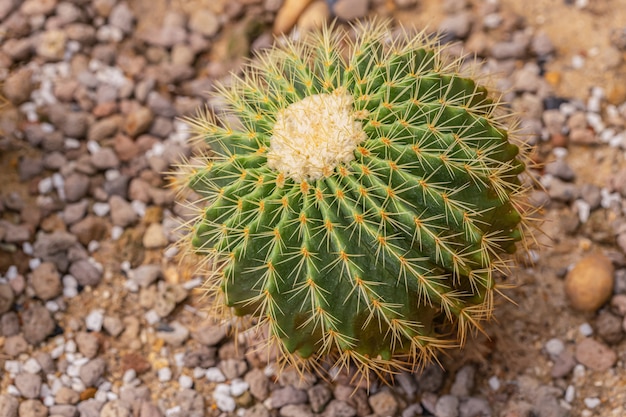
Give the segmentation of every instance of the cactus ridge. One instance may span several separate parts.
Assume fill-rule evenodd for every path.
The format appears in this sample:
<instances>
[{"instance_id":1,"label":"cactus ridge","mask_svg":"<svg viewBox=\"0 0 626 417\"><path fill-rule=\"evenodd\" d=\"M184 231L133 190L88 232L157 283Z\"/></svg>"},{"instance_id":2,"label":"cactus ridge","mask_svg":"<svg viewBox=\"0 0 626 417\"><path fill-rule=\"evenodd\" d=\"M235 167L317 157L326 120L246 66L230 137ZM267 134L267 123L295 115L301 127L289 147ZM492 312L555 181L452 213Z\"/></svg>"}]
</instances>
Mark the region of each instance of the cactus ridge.
<instances>
[{"instance_id":1,"label":"cactus ridge","mask_svg":"<svg viewBox=\"0 0 626 417\"><path fill-rule=\"evenodd\" d=\"M356 39L331 26L301 41L286 40L248 65L241 76L233 78L230 86L220 86L216 94L227 107L218 119L210 111L190 120L198 139L210 144L212 154L184 165L184 184L194 191L199 214L189 223L191 244L204 259L203 272L208 275L205 287L219 310L253 318L269 328L269 341L278 347L286 360L302 368L319 368L323 357L339 368L354 365L361 376L371 371L383 374L399 369L418 367L435 358L437 351L463 344L467 333L478 329L491 314L496 286L494 272L508 268L503 254L512 253L524 234L526 185L519 179L525 168L525 152L505 125L510 119L486 88L462 73L462 60L448 61L439 45L424 34L391 36L386 23L366 23L356 27ZM363 130L347 162L321 167L318 174L286 172L270 167L278 118L287 117L294 104L315 96L319 104L331 96L346 99L352 108L349 124ZM314 149L307 161L324 152L323 144ZM321 116L307 113L307 120Z\"/></svg>"}]
</instances>

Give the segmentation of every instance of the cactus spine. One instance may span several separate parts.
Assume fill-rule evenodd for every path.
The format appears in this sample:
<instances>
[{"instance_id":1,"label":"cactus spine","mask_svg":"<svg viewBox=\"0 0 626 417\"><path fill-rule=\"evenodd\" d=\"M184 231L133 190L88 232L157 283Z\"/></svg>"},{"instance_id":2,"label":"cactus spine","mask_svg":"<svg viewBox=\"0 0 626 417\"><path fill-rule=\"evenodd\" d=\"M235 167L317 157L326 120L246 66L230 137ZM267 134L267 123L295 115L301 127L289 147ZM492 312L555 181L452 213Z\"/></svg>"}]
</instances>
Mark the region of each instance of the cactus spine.
<instances>
[{"instance_id":1,"label":"cactus spine","mask_svg":"<svg viewBox=\"0 0 626 417\"><path fill-rule=\"evenodd\" d=\"M184 184L193 190L203 205L191 224L190 245L206 259L207 289L217 306L238 316L249 316L268 326L269 340L279 347L285 359L297 365L317 367L326 358L339 367L355 364L361 374L371 370L384 374L403 367L418 367L432 359L437 351L462 344L469 333L491 314L496 287L494 271L507 267L501 255L513 252L523 236L525 187L519 177L525 170L524 155L507 129L502 105L474 80L462 74L460 61L445 60L441 47L424 35L391 37L386 24L368 23L356 28L356 40L352 41L347 33L331 26L308 38L272 48L216 93L227 103L227 111L219 120L209 113L191 120L198 138L210 144L213 154L185 167Z\"/></svg>"}]
</instances>

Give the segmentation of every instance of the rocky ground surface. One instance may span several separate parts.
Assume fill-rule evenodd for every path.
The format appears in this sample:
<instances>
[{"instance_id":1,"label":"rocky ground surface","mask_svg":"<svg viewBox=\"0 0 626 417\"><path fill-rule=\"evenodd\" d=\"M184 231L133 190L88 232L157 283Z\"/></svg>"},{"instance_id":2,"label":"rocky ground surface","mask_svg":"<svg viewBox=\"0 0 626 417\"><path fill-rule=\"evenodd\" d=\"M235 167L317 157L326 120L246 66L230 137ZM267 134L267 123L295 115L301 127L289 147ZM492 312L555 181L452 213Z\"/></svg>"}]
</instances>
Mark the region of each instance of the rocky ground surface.
<instances>
[{"instance_id":1,"label":"rocky ground surface","mask_svg":"<svg viewBox=\"0 0 626 417\"><path fill-rule=\"evenodd\" d=\"M38 417L281 416L285 417L334 416L542 417L626 415L626 165L623 158L626 147L626 34L624 1L406 0L227 0L128 0L0 0L0 78L7 103L0 112L0 313L0 417ZM477 54L519 115L525 140L537 146L534 158L546 166L535 174L547 191L537 190L532 199L545 206L540 248L508 278L517 286L506 293L516 304L502 301L495 321L460 351L441 358L442 366L434 365L417 374L399 374L392 388L375 382L368 391L353 388L343 377L329 382L287 371L278 378L275 367L255 351L255 338L244 333L234 340L225 327L206 321L197 288L202 281L176 262L177 223L189 214L175 203L165 172L191 151L186 126L181 120L203 105L216 80L227 81L229 70L237 71L246 56L271 44L273 32L305 31L334 16L345 22L369 15L388 16L404 24L444 31L444 41L461 41L451 52Z\"/></svg>"}]
</instances>

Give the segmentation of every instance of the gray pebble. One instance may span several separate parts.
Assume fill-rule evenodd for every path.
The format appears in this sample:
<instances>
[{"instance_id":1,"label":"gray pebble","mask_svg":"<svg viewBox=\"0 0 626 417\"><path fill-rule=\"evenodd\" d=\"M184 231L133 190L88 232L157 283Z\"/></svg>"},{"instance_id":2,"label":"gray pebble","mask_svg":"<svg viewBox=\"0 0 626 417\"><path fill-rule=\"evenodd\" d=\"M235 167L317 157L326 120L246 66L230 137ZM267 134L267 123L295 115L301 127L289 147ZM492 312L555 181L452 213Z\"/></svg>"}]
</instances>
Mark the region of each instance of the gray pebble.
<instances>
[{"instance_id":1,"label":"gray pebble","mask_svg":"<svg viewBox=\"0 0 626 417\"><path fill-rule=\"evenodd\" d=\"M444 395L439 398L435 406L435 413L436 417L459 417L459 401L457 397L453 395Z\"/></svg>"},{"instance_id":2,"label":"gray pebble","mask_svg":"<svg viewBox=\"0 0 626 417\"><path fill-rule=\"evenodd\" d=\"M421 416L423 412L423 408L422 407L419 403L415 403L410 405L403 410L401 416L404 417L417 417Z\"/></svg>"},{"instance_id":3,"label":"gray pebble","mask_svg":"<svg viewBox=\"0 0 626 417\"><path fill-rule=\"evenodd\" d=\"M73 112L65 112L62 123L58 128L67 136L73 138L80 139L84 138L87 134L90 122L90 115L85 112Z\"/></svg>"},{"instance_id":4,"label":"gray pebble","mask_svg":"<svg viewBox=\"0 0 626 417\"><path fill-rule=\"evenodd\" d=\"M271 408L277 409L289 404L304 404L307 400L307 395L305 391L297 389L292 386L286 386L286 387L278 389L272 392L270 396L271 402Z\"/></svg>"},{"instance_id":5,"label":"gray pebble","mask_svg":"<svg viewBox=\"0 0 626 417\"><path fill-rule=\"evenodd\" d=\"M122 117L118 115L114 115L100 120L91 125L88 132L88 140L92 141L99 142L107 138L112 137L117 133L120 126L122 122Z\"/></svg>"},{"instance_id":6,"label":"gray pebble","mask_svg":"<svg viewBox=\"0 0 626 417\"><path fill-rule=\"evenodd\" d=\"M69 175L65 180L64 185L65 197L68 202L76 202L86 196L89 189L90 181L88 176L77 172L76 172Z\"/></svg>"},{"instance_id":7,"label":"gray pebble","mask_svg":"<svg viewBox=\"0 0 626 417\"><path fill-rule=\"evenodd\" d=\"M100 417L100 412L104 404L103 402L96 400L92 398L78 403L77 408L80 414L80 417Z\"/></svg>"},{"instance_id":8,"label":"gray pebble","mask_svg":"<svg viewBox=\"0 0 626 417\"><path fill-rule=\"evenodd\" d=\"M576 365L576 360L573 352L571 349L567 349L554 359L554 363L551 372L551 376L556 379L564 377L569 374Z\"/></svg>"},{"instance_id":9,"label":"gray pebble","mask_svg":"<svg viewBox=\"0 0 626 417\"><path fill-rule=\"evenodd\" d=\"M549 163L545 165L545 172L558 178L564 181L570 182L574 180L576 176L572 168L568 165L566 161L562 159L558 159Z\"/></svg>"},{"instance_id":10,"label":"gray pebble","mask_svg":"<svg viewBox=\"0 0 626 417\"><path fill-rule=\"evenodd\" d=\"M588 203L592 211L600 207L602 199L601 193L601 189L597 186L593 184L587 184L583 184L580 188L580 195L583 200Z\"/></svg>"},{"instance_id":11,"label":"gray pebble","mask_svg":"<svg viewBox=\"0 0 626 417\"><path fill-rule=\"evenodd\" d=\"M23 397L31 399L39 398L41 391L42 381L40 376L36 374L26 373L21 373L16 376L14 382L15 385L20 392Z\"/></svg>"},{"instance_id":12,"label":"gray pebble","mask_svg":"<svg viewBox=\"0 0 626 417\"><path fill-rule=\"evenodd\" d=\"M80 368L79 375L84 384L88 387L93 387L103 375L106 370L106 361L102 358L95 358L84 365Z\"/></svg>"},{"instance_id":13,"label":"gray pebble","mask_svg":"<svg viewBox=\"0 0 626 417\"><path fill-rule=\"evenodd\" d=\"M8 311L1 315L0 320L0 335L7 337L17 335L20 331L20 325L19 318L16 312ZM5 285L0 283L0 304L2 301L2 285ZM11 294L14 292L9 288L11 290Z\"/></svg>"},{"instance_id":14,"label":"gray pebble","mask_svg":"<svg viewBox=\"0 0 626 417\"><path fill-rule=\"evenodd\" d=\"M57 404L77 404L80 400L80 394L74 390L66 386L62 386L55 394L55 400Z\"/></svg>"},{"instance_id":15,"label":"gray pebble","mask_svg":"<svg viewBox=\"0 0 626 417\"><path fill-rule=\"evenodd\" d=\"M500 60L509 59L516 59L523 58L526 54L529 42L527 36L518 32L513 35L513 40L498 42L493 45L491 49L491 56L496 59Z\"/></svg>"},{"instance_id":16,"label":"gray pebble","mask_svg":"<svg viewBox=\"0 0 626 417\"><path fill-rule=\"evenodd\" d=\"M52 299L58 296L62 293L63 289L61 278L54 264L50 262L42 262L30 275L30 282L34 290L36 296L45 301Z\"/></svg>"},{"instance_id":17,"label":"gray pebble","mask_svg":"<svg viewBox=\"0 0 626 417\"><path fill-rule=\"evenodd\" d=\"M119 29L126 34L130 34L133 30L134 23L135 17L132 11L126 2L120 2L112 9L108 19L110 25Z\"/></svg>"},{"instance_id":18,"label":"gray pebble","mask_svg":"<svg viewBox=\"0 0 626 417\"><path fill-rule=\"evenodd\" d=\"M154 264L150 264L148 265L142 265L132 271L130 275L131 279L144 289L156 282L160 278L162 277L162 269L160 265Z\"/></svg>"},{"instance_id":19,"label":"gray pebble","mask_svg":"<svg viewBox=\"0 0 626 417\"><path fill-rule=\"evenodd\" d=\"M615 315L608 311L602 310L595 319L595 328L598 335L601 338L608 344L617 344L623 339L622 318Z\"/></svg>"},{"instance_id":20,"label":"gray pebble","mask_svg":"<svg viewBox=\"0 0 626 417\"><path fill-rule=\"evenodd\" d=\"M75 335L75 340L80 353L81 353L86 357L90 359L94 358L98 354L99 344L98 339L93 333L85 332L80 332Z\"/></svg>"},{"instance_id":21,"label":"gray pebble","mask_svg":"<svg viewBox=\"0 0 626 417\"><path fill-rule=\"evenodd\" d=\"M244 417L270 417L270 413L268 409L262 404L257 404L247 409L246 408L244 413Z\"/></svg>"},{"instance_id":22,"label":"gray pebble","mask_svg":"<svg viewBox=\"0 0 626 417\"><path fill-rule=\"evenodd\" d=\"M451 388L450 393L455 396L460 397L466 397L470 396L474 386L475 368L470 365L466 365L457 371L454 382Z\"/></svg>"},{"instance_id":23,"label":"gray pebble","mask_svg":"<svg viewBox=\"0 0 626 417\"><path fill-rule=\"evenodd\" d=\"M175 309L176 305L184 300L187 295L187 291L181 286L162 283L159 286L155 300L154 311L161 317L166 317Z\"/></svg>"},{"instance_id":24,"label":"gray pebble","mask_svg":"<svg viewBox=\"0 0 626 417\"><path fill-rule=\"evenodd\" d=\"M283 407L279 410L279 415L282 417L315 417L315 415L309 406L304 404L295 405L287 405Z\"/></svg>"},{"instance_id":25,"label":"gray pebble","mask_svg":"<svg viewBox=\"0 0 626 417\"><path fill-rule=\"evenodd\" d=\"M453 36L456 39L465 39L469 35L472 24L472 16L471 12L465 11L461 11L445 18L438 27L439 32Z\"/></svg>"},{"instance_id":26,"label":"gray pebble","mask_svg":"<svg viewBox=\"0 0 626 417\"><path fill-rule=\"evenodd\" d=\"M388 416L395 415L398 409L398 403L394 395L389 390L385 389L375 394L370 396L368 402L374 412L377 416L384 417Z\"/></svg>"},{"instance_id":27,"label":"gray pebble","mask_svg":"<svg viewBox=\"0 0 626 417\"><path fill-rule=\"evenodd\" d=\"M96 266L86 259L82 259L72 263L69 269L69 273L77 280L80 285L85 286L95 286L99 284L102 278L102 273Z\"/></svg>"},{"instance_id":28,"label":"gray pebble","mask_svg":"<svg viewBox=\"0 0 626 417\"><path fill-rule=\"evenodd\" d=\"M36 352L33 356L40 366L44 374L50 374L55 372L56 366L52 357L48 352Z\"/></svg>"},{"instance_id":29,"label":"gray pebble","mask_svg":"<svg viewBox=\"0 0 626 417\"><path fill-rule=\"evenodd\" d=\"M102 417L131 417L131 413L130 406L126 402L119 400L114 400L108 402L101 408L99 416Z\"/></svg>"},{"instance_id":30,"label":"gray pebble","mask_svg":"<svg viewBox=\"0 0 626 417\"><path fill-rule=\"evenodd\" d=\"M91 159L91 164L99 170L105 170L115 168L119 166L119 160L113 149L109 147L102 147L97 151L92 154Z\"/></svg>"},{"instance_id":31,"label":"gray pebble","mask_svg":"<svg viewBox=\"0 0 626 417\"><path fill-rule=\"evenodd\" d=\"M16 397L7 394L0 394L0 416L5 417L18 417L18 411L19 403Z\"/></svg>"},{"instance_id":32,"label":"gray pebble","mask_svg":"<svg viewBox=\"0 0 626 417\"><path fill-rule=\"evenodd\" d=\"M192 334L192 338L198 342L206 346L215 346L221 342L226 336L228 331L228 325L206 324L202 326L197 328Z\"/></svg>"},{"instance_id":33,"label":"gray pebble","mask_svg":"<svg viewBox=\"0 0 626 417\"><path fill-rule=\"evenodd\" d=\"M321 416L328 417L353 417L357 415L357 410L345 402L340 400L333 399L326 407Z\"/></svg>"},{"instance_id":34,"label":"gray pebble","mask_svg":"<svg viewBox=\"0 0 626 417\"><path fill-rule=\"evenodd\" d=\"M247 362L243 360L233 359L226 359L219 362L219 368L227 379L231 380L239 377L243 375L248 370Z\"/></svg>"},{"instance_id":35,"label":"gray pebble","mask_svg":"<svg viewBox=\"0 0 626 417\"><path fill-rule=\"evenodd\" d=\"M7 337L4 343L3 349L6 354L10 357L17 357L28 350L29 345L25 338L21 334L17 334L12 336Z\"/></svg>"},{"instance_id":36,"label":"gray pebble","mask_svg":"<svg viewBox=\"0 0 626 417\"><path fill-rule=\"evenodd\" d=\"M177 393L174 404L179 404L182 410L180 417L204 417L205 413L204 406L205 408L205 402L203 396L199 393L192 389L183 389Z\"/></svg>"},{"instance_id":37,"label":"gray pebble","mask_svg":"<svg viewBox=\"0 0 626 417\"><path fill-rule=\"evenodd\" d=\"M442 386L444 379L444 372L439 365L434 364L425 367L422 371L422 373L416 376L418 385L423 392L435 392Z\"/></svg>"},{"instance_id":38,"label":"gray pebble","mask_svg":"<svg viewBox=\"0 0 626 417\"><path fill-rule=\"evenodd\" d=\"M568 203L574 200L578 197L578 191L575 185L571 183L567 183L557 178L553 178L550 182L548 193L551 198L557 201Z\"/></svg>"},{"instance_id":39,"label":"gray pebble","mask_svg":"<svg viewBox=\"0 0 626 417\"><path fill-rule=\"evenodd\" d=\"M44 164L42 158L36 158L24 157L19 160L18 171L19 177L21 182L25 182L36 177L42 173L44 169Z\"/></svg>"},{"instance_id":40,"label":"gray pebble","mask_svg":"<svg viewBox=\"0 0 626 417\"><path fill-rule=\"evenodd\" d=\"M20 224L16 225L8 221L0 220L0 228L4 230L4 237L1 239L5 242L10 243L21 243L30 240L31 234L29 225L24 224Z\"/></svg>"},{"instance_id":41,"label":"gray pebble","mask_svg":"<svg viewBox=\"0 0 626 417\"><path fill-rule=\"evenodd\" d=\"M12 307L14 302L15 296L10 284L0 283L0 314L3 314L9 311Z\"/></svg>"},{"instance_id":42,"label":"gray pebble","mask_svg":"<svg viewBox=\"0 0 626 417\"><path fill-rule=\"evenodd\" d=\"M66 225L71 225L83 219L87 211L89 204L88 200L85 199L75 203L67 204L63 210L62 217Z\"/></svg>"},{"instance_id":43,"label":"gray pebble","mask_svg":"<svg viewBox=\"0 0 626 417\"><path fill-rule=\"evenodd\" d=\"M168 344L172 346L180 346L186 341L189 336L189 330L183 325L177 321L172 321L169 325L168 331L157 331L156 336L162 339Z\"/></svg>"},{"instance_id":44,"label":"gray pebble","mask_svg":"<svg viewBox=\"0 0 626 417\"><path fill-rule=\"evenodd\" d=\"M36 345L46 339L54 331L55 325L54 321L51 316L49 311L42 305L36 302L31 302L22 314L22 326L24 338L32 345Z\"/></svg>"},{"instance_id":45,"label":"gray pebble","mask_svg":"<svg viewBox=\"0 0 626 417\"><path fill-rule=\"evenodd\" d=\"M214 36L218 31L220 26L220 22L217 16L211 11L206 9L196 11L198 12L191 14L189 22L189 27L191 31L197 32L209 38Z\"/></svg>"},{"instance_id":46,"label":"gray pebble","mask_svg":"<svg viewBox=\"0 0 626 417\"><path fill-rule=\"evenodd\" d=\"M490 406L487 400L483 398L471 397L467 399L462 401L459 407L459 417L492 417L492 411Z\"/></svg>"},{"instance_id":47,"label":"gray pebble","mask_svg":"<svg viewBox=\"0 0 626 417\"><path fill-rule=\"evenodd\" d=\"M49 416L68 417L75 417L77 413L77 408L75 405L67 404L58 404L52 405L49 409Z\"/></svg>"},{"instance_id":48,"label":"gray pebble","mask_svg":"<svg viewBox=\"0 0 626 417\"><path fill-rule=\"evenodd\" d=\"M552 54L555 49L554 45L548 34L542 31L538 31L533 37L531 41L530 48L532 52L536 55L540 57L545 57Z\"/></svg>"},{"instance_id":49,"label":"gray pebble","mask_svg":"<svg viewBox=\"0 0 626 417\"><path fill-rule=\"evenodd\" d=\"M307 390L308 397L311 408L314 412L318 413L322 412L332 397L332 393L330 389L324 384L317 384ZM251 390L253 385L250 385Z\"/></svg>"},{"instance_id":50,"label":"gray pebble","mask_svg":"<svg viewBox=\"0 0 626 417\"><path fill-rule=\"evenodd\" d=\"M22 402L19 407L19 417L48 417L48 409L41 401L34 399L29 399Z\"/></svg>"}]
</instances>

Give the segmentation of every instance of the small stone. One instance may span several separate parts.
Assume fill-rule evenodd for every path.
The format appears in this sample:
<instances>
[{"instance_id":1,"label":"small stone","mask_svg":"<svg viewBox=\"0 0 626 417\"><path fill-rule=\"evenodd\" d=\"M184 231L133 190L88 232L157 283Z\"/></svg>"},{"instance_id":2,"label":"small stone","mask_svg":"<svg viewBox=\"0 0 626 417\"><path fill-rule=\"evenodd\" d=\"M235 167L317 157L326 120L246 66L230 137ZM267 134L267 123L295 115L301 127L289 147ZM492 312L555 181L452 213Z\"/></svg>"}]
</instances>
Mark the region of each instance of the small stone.
<instances>
[{"instance_id":1,"label":"small stone","mask_svg":"<svg viewBox=\"0 0 626 417\"><path fill-rule=\"evenodd\" d=\"M189 26L190 30L197 32L209 38L214 36L218 31L220 26L220 22L218 18L214 13L209 10L205 9L201 9L190 15Z\"/></svg>"},{"instance_id":2,"label":"small stone","mask_svg":"<svg viewBox=\"0 0 626 417\"><path fill-rule=\"evenodd\" d=\"M107 138L112 137L118 132L119 128L122 123L123 119L118 115L114 115L97 121L90 126L88 132L87 137L89 141L99 142Z\"/></svg>"},{"instance_id":3,"label":"small stone","mask_svg":"<svg viewBox=\"0 0 626 417\"><path fill-rule=\"evenodd\" d=\"M307 400L307 395L305 391L297 389L292 386L286 386L286 387L275 390L270 394L271 406L272 408L277 409L290 404L304 404Z\"/></svg>"},{"instance_id":4,"label":"small stone","mask_svg":"<svg viewBox=\"0 0 626 417\"><path fill-rule=\"evenodd\" d=\"M1 315L9 311L12 307L14 302L15 296L13 290L9 284L0 283L0 315ZM4 324L3 327L4 330Z\"/></svg>"},{"instance_id":5,"label":"small stone","mask_svg":"<svg viewBox=\"0 0 626 417\"><path fill-rule=\"evenodd\" d=\"M54 264L50 262L44 262L35 269L30 276L31 284L35 292L36 296L45 301L52 299L58 296L62 293L63 288L60 276Z\"/></svg>"},{"instance_id":6,"label":"small stone","mask_svg":"<svg viewBox=\"0 0 626 417\"><path fill-rule=\"evenodd\" d=\"M344 401L334 399L329 402L324 411L321 415L324 417L353 417L357 415L357 410Z\"/></svg>"},{"instance_id":7,"label":"small stone","mask_svg":"<svg viewBox=\"0 0 626 417\"><path fill-rule=\"evenodd\" d=\"M230 359L226 359L219 362L219 367L222 372L227 379L230 380L237 378L243 375L247 370L247 364L244 360Z\"/></svg>"},{"instance_id":8,"label":"small stone","mask_svg":"<svg viewBox=\"0 0 626 417\"><path fill-rule=\"evenodd\" d=\"M590 338L586 338L577 344L575 354L576 360L580 363L593 370L598 371L605 371L612 367L617 360L617 356L615 352L605 345Z\"/></svg>"},{"instance_id":9,"label":"small stone","mask_svg":"<svg viewBox=\"0 0 626 417\"><path fill-rule=\"evenodd\" d=\"M48 408L40 401L36 399L29 399L22 402L19 407L19 417L48 417Z\"/></svg>"},{"instance_id":10,"label":"small stone","mask_svg":"<svg viewBox=\"0 0 626 417\"><path fill-rule=\"evenodd\" d=\"M164 247L169 243L164 231L163 225L159 223L152 223L147 228L143 237L143 244L146 249L156 249Z\"/></svg>"},{"instance_id":11,"label":"small stone","mask_svg":"<svg viewBox=\"0 0 626 417\"><path fill-rule=\"evenodd\" d=\"M596 252L585 257L578 262L567 275L565 281L565 291L572 307L581 311L596 311L610 299L613 290L614 280L614 269L611 260L605 255L599 252Z\"/></svg>"},{"instance_id":12,"label":"small stone","mask_svg":"<svg viewBox=\"0 0 626 417\"><path fill-rule=\"evenodd\" d=\"M369 404L374 412L377 416L384 417L388 416L395 415L398 409L398 403L396 399L392 393L388 390L383 390L369 397Z\"/></svg>"},{"instance_id":13,"label":"small stone","mask_svg":"<svg viewBox=\"0 0 626 417\"><path fill-rule=\"evenodd\" d=\"M18 417L18 413L19 403L16 397L7 394L0 394L0 416L5 417Z\"/></svg>"},{"instance_id":14,"label":"small stone","mask_svg":"<svg viewBox=\"0 0 626 417\"><path fill-rule=\"evenodd\" d=\"M72 173L65 179L64 186L65 197L68 202L76 202L86 196L89 189L90 181L88 176L80 173Z\"/></svg>"},{"instance_id":15,"label":"small stone","mask_svg":"<svg viewBox=\"0 0 626 417\"><path fill-rule=\"evenodd\" d=\"M99 379L103 376L107 366L104 359L99 357L92 360L81 366L79 373L80 378L84 384L88 387L95 387Z\"/></svg>"},{"instance_id":16,"label":"small stone","mask_svg":"<svg viewBox=\"0 0 626 417\"><path fill-rule=\"evenodd\" d=\"M435 415L438 417L459 417L459 401L457 397L452 395L442 395L437 401L435 407Z\"/></svg>"},{"instance_id":17,"label":"small stone","mask_svg":"<svg viewBox=\"0 0 626 417\"><path fill-rule=\"evenodd\" d=\"M41 35L38 42L36 44L36 51L39 56L51 61L58 61L62 60L65 52L67 37L66 33L61 30L48 30Z\"/></svg>"},{"instance_id":18,"label":"small stone","mask_svg":"<svg viewBox=\"0 0 626 417\"><path fill-rule=\"evenodd\" d=\"M20 12L27 16L44 15L48 15L52 13L57 6L58 0L25 0L22 4L20 8Z\"/></svg>"},{"instance_id":19,"label":"small stone","mask_svg":"<svg viewBox=\"0 0 626 417\"><path fill-rule=\"evenodd\" d=\"M48 310L42 305L35 302L31 302L22 314L22 326L24 337L30 344L37 345L48 337L55 330L55 323Z\"/></svg>"},{"instance_id":20,"label":"small stone","mask_svg":"<svg viewBox=\"0 0 626 417\"><path fill-rule=\"evenodd\" d=\"M422 370L421 374L417 375L417 379L420 389L424 392L435 392L442 386L444 379L444 372L440 366L434 364L426 367Z\"/></svg>"},{"instance_id":21,"label":"small stone","mask_svg":"<svg viewBox=\"0 0 626 417\"><path fill-rule=\"evenodd\" d=\"M132 280L142 287L146 288L157 281L157 280L163 276L163 274L161 266L156 264L152 264L148 265L144 265L140 266L131 272L130 276Z\"/></svg>"},{"instance_id":22,"label":"small stone","mask_svg":"<svg viewBox=\"0 0 626 417\"><path fill-rule=\"evenodd\" d=\"M112 195L109 200L110 210L111 219L114 225L122 227L127 227L133 224L138 221L138 216L136 212L133 208L131 204L123 198L117 195Z\"/></svg>"},{"instance_id":23,"label":"small stone","mask_svg":"<svg viewBox=\"0 0 626 417\"><path fill-rule=\"evenodd\" d=\"M93 287L98 285L102 279L102 271L97 268L93 263L86 259L82 259L72 263L69 269L69 273L77 280L80 285L85 286L89 286Z\"/></svg>"},{"instance_id":24,"label":"small stone","mask_svg":"<svg viewBox=\"0 0 626 417\"><path fill-rule=\"evenodd\" d=\"M488 401L483 398L471 397L461 402L459 408L459 417L474 417L489 416L493 415L491 408Z\"/></svg>"},{"instance_id":25,"label":"small stone","mask_svg":"<svg viewBox=\"0 0 626 417\"><path fill-rule=\"evenodd\" d=\"M317 413L321 413L324 409L332 397L332 393L330 389L325 385L321 384L317 384L310 388L309 388L307 392L310 405L312 410ZM262 400L257 397L257 399Z\"/></svg>"},{"instance_id":26,"label":"small stone","mask_svg":"<svg viewBox=\"0 0 626 417\"><path fill-rule=\"evenodd\" d=\"M152 112L149 108L143 107L138 107L138 108L130 112L126 118L124 122L123 128L126 133L131 137L136 137L143 133L147 132L154 117Z\"/></svg>"},{"instance_id":27,"label":"small stone","mask_svg":"<svg viewBox=\"0 0 626 417\"><path fill-rule=\"evenodd\" d=\"M595 321L595 326L598 336L604 340L607 344L617 344L623 339L622 318L615 315L608 311L601 311L598 315Z\"/></svg>"},{"instance_id":28,"label":"small stone","mask_svg":"<svg viewBox=\"0 0 626 417\"><path fill-rule=\"evenodd\" d=\"M99 170L105 170L114 168L118 168L120 162L115 152L112 148L107 147L103 147L94 152L91 156L91 162L92 166Z\"/></svg>"},{"instance_id":29,"label":"small stone","mask_svg":"<svg viewBox=\"0 0 626 417\"><path fill-rule=\"evenodd\" d=\"M472 21L472 13L464 11L449 16L444 19L439 26L439 32L443 33L456 39L465 39L468 35L470 33Z\"/></svg>"},{"instance_id":30,"label":"small stone","mask_svg":"<svg viewBox=\"0 0 626 417\"><path fill-rule=\"evenodd\" d=\"M94 358L97 355L99 347L99 342L97 337L92 333L84 332L80 332L76 334L75 339L80 353L81 353L86 357L90 359Z\"/></svg>"},{"instance_id":31,"label":"small stone","mask_svg":"<svg viewBox=\"0 0 626 417\"><path fill-rule=\"evenodd\" d=\"M450 390L451 394L457 397L469 397L472 391L474 386L474 382L475 370L473 366L467 365L463 367L456 373L454 382Z\"/></svg>"},{"instance_id":32,"label":"small stone","mask_svg":"<svg viewBox=\"0 0 626 417\"><path fill-rule=\"evenodd\" d=\"M574 171L562 158L557 160L546 164L545 168L545 172L558 178L564 181L573 181L576 176Z\"/></svg>"},{"instance_id":33,"label":"small stone","mask_svg":"<svg viewBox=\"0 0 626 417\"><path fill-rule=\"evenodd\" d=\"M33 73L31 69L24 67L12 73L5 79L2 87L2 91L7 99L12 103L17 106L29 100L33 88L32 77Z\"/></svg>"},{"instance_id":34,"label":"small stone","mask_svg":"<svg viewBox=\"0 0 626 417\"><path fill-rule=\"evenodd\" d=\"M103 322L103 327L111 336L116 337L121 334L124 329L124 326L122 322L118 317L114 316L105 316Z\"/></svg>"},{"instance_id":35,"label":"small stone","mask_svg":"<svg viewBox=\"0 0 626 417\"><path fill-rule=\"evenodd\" d=\"M111 11L109 17L109 24L114 27L118 28L126 34L130 34L133 30L133 27L135 18L132 11L126 2L119 2Z\"/></svg>"},{"instance_id":36,"label":"small stone","mask_svg":"<svg viewBox=\"0 0 626 417\"><path fill-rule=\"evenodd\" d=\"M14 381L15 385L20 392L22 396L26 398L33 399L38 398L40 395L42 383L41 377L39 375L27 373L17 374Z\"/></svg>"},{"instance_id":37,"label":"small stone","mask_svg":"<svg viewBox=\"0 0 626 417\"><path fill-rule=\"evenodd\" d=\"M100 412L100 417L131 417L132 415L129 407L126 402L119 400L113 400L105 403Z\"/></svg>"},{"instance_id":38,"label":"small stone","mask_svg":"<svg viewBox=\"0 0 626 417\"><path fill-rule=\"evenodd\" d=\"M310 406L303 404L298 405L289 405L282 407L279 411L279 415L282 417L315 417L315 413L312 412Z\"/></svg>"},{"instance_id":39,"label":"small stone","mask_svg":"<svg viewBox=\"0 0 626 417\"><path fill-rule=\"evenodd\" d=\"M175 347L180 346L186 341L189 336L189 330L183 325L176 321L174 321L169 324L169 327L168 331L158 331L156 334L157 337L162 339L168 344Z\"/></svg>"},{"instance_id":40,"label":"small stone","mask_svg":"<svg viewBox=\"0 0 626 417\"><path fill-rule=\"evenodd\" d=\"M4 343L4 352L10 357L17 357L28 350L29 345L25 338L21 334L17 334L12 336L7 337Z\"/></svg>"},{"instance_id":41,"label":"small stone","mask_svg":"<svg viewBox=\"0 0 626 417\"><path fill-rule=\"evenodd\" d=\"M370 4L370 0L339 0L333 4L333 11L336 17L342 20L347 21L358 19L365 17L369 10Z\"/></svg>"},{"instance_id":42,"label":"small stone","mask_svg":"<svg viewBox=\"0 0 626 417\"><path fill-rule=\"evenodd\" d=\"M63 386L55 393L55 400L57 404L77 404L80 400L80 394L72 389L68 387Z\"/></svg>"}]
</instances>

